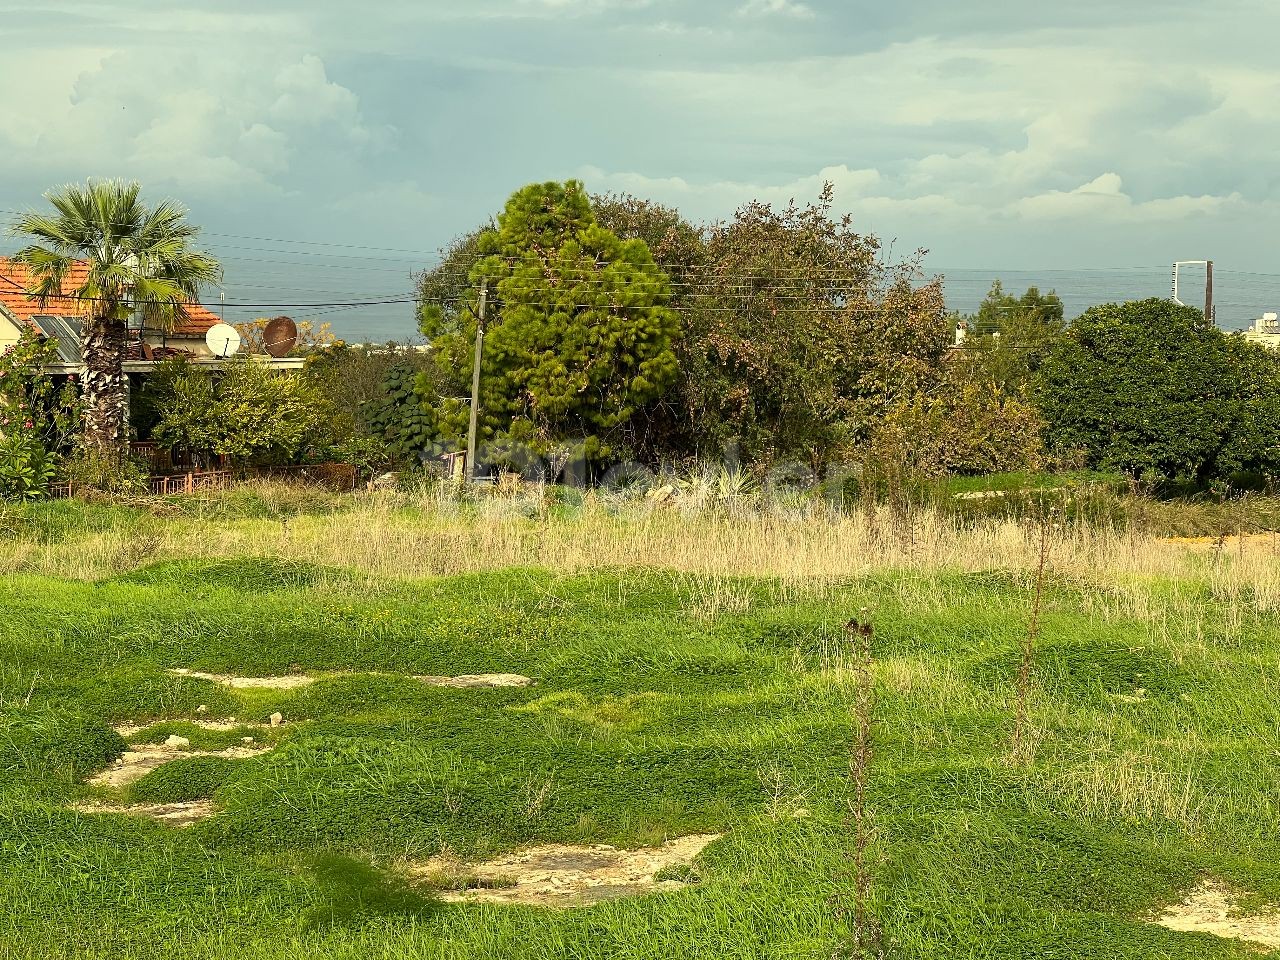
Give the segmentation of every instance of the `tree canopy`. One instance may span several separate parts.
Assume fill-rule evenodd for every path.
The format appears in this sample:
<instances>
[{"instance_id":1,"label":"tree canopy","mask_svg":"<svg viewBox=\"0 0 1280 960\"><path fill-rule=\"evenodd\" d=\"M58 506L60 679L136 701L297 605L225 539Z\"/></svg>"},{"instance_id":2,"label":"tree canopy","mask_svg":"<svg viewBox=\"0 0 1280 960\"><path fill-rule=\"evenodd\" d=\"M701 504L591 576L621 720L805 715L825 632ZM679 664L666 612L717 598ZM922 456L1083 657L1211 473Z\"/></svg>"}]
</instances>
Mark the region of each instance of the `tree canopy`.
<instances>
[{"instance_id":1,"label":"tree canopy","mask_svg":"<svg viewBox=\"0 0 1280 960\"><path fill-rule=\"evenodd\" d=\"M168 329L185 316L187 305L197 301L201 285L218 280L221 268L213 257L192 247L198 230L186 220L186 210L172 201L163 201L150 208L142 202L139 184L119 181L96 181L83 186L71 185L46 195L54 213L29 213L19 218L13 232L33 241L13 257L28 268L36 281L30 295L39 300L69 298L81 303L88 318L83 335L84 375L82 379L84 442L91 450L117 457L126 442L126 384L122 373L127 321L136 316L145 327Z\"/></svg>"},{"instance_id":2,"label":"tree canopy","mask_svg":"<svg viewBox=\"0 0 1280 960\"><path fill-rule=\"evenodd\" d=\"M1090 466L1157 478L1184 478L1203 484L1246 470L1280 476L1280 357L1226 334L1206 321L1201 311L1164 300L1149 300L1099 306L1086 311L1055 345L1039 375L1036 398L1046 422L1046 438L1055 448L1082 451Z\"/></svg>"},{"instance_id":3,"label":"tree canopy","mask_svg":"<svg viewBox=\"0 0 1280 960\"><path fill-rule=\"evenodd\" d=\"M444 445L461 445L469 413L466 403L473 363L471 350L479 309L479 284L488 285L484 358L481 366L480 431L492 457L516 456L517 447L541 456L568 446L588 462L608 459L628 442L627 428L638 409L660 397L676 379L676 361L672 346L679 333L678 315L668 307L671 286L641 239L624 240L598 223L582 184L574 181L528 185L511 197L495 228L482 232L475 244L480 258L471 269L463 310L448 311L435 304L425 305L421 328L431 341L440 375L422 377L424 388L435 391L435 432Z\"/></svg>"}]
</instances>

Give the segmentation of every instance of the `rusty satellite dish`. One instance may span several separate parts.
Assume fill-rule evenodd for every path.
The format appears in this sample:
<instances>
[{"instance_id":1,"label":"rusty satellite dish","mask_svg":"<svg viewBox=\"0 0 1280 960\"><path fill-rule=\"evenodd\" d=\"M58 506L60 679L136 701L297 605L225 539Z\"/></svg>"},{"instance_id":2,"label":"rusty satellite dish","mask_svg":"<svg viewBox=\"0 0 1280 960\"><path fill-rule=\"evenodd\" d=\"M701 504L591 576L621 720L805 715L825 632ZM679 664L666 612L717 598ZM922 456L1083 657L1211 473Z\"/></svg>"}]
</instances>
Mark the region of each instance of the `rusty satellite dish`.
<instances>
[{"instance_id":1,"label":"rusty satellite dish","mask_svg":"<svg viewBox=\"0 0 1280 960\"><path fill-rule=\"evenodd\" d=\"M286 316L278 316L268 322L263 332L263 342L266 352L273 358L284 358L296 347L298 336L298 329L294 320Z\"/></svg>"}]
</instances>

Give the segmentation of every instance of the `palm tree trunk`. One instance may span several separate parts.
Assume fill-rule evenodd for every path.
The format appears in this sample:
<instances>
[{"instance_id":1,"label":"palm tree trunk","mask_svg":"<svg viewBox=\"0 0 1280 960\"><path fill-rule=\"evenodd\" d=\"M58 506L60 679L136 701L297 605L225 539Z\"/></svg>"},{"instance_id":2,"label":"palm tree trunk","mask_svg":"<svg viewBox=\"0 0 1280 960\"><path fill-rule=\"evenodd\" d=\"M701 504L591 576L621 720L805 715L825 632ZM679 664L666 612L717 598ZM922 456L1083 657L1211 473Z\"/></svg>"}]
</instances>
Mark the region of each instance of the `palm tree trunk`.
<instances>
[{"instance_id":1,"label":"palm tree trunk","mask_svg":"<svg viewBox=\"0 0 1280 960\"><path fill-rule=\"evenodd\" d=\"M83 359L85 367L82 388L84 445L88 450L116 460L123 454L127 443L127 391L123 366L127 332L124 321L115 319L115 308L109 304L102 304L104 309L90 320L86 327L83 342Z\"/></svg>"}]
</instances>

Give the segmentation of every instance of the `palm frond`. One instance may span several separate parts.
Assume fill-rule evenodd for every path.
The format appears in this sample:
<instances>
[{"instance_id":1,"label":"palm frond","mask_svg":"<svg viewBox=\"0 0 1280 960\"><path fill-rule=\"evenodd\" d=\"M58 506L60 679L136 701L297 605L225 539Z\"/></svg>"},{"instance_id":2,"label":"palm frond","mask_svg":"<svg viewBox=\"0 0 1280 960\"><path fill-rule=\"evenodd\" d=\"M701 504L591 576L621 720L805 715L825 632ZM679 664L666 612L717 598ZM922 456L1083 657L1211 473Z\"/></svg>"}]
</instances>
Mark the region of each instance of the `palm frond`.
<instances>
[{"instance_id":1,"label":"palm frond","mask_svg":"<svg viewBox=\"0 0 1280 960\"><path fill-rule=\"evenodd\" d=\"M64 296L105 305L131 304L151 325L168 326L185 315L187 305L198 301L201 286L219 281L222 272L217 259L189 245L199 230L186 220L186 209L167 199L150 208L142 202L140 185L121 181L91 181L86 185L68 185L46 196L55 211L53 215L30 213L19 218L12 232L37 241L14 257L27 265L36 281L34 295L45 298ZM87 263L87 275L78 290L64 290L62 285L77 260Z\"/></svg>"}]
</instances>

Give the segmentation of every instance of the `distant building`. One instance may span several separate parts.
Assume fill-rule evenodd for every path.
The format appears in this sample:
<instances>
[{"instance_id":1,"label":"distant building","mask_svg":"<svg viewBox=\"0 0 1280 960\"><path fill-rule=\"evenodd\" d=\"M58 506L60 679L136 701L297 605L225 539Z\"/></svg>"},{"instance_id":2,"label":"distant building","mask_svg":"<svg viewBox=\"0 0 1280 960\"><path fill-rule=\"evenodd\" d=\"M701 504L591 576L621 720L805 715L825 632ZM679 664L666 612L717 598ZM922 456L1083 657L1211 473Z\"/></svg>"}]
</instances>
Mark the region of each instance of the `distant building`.
<instances>
[{"instance_id":1,"label":"distant building","mask_svg":"<svg viewBox=\"0 0 1280 960\"><path fill-rule=\"evenodd\" d=\"M1244 331L1243 335L1247 341L1260 344L1269 348L1280 351L1280 319L1276 313L1270 311L1256 321L1251 329Z\"/></svg>"}]
</instances>

